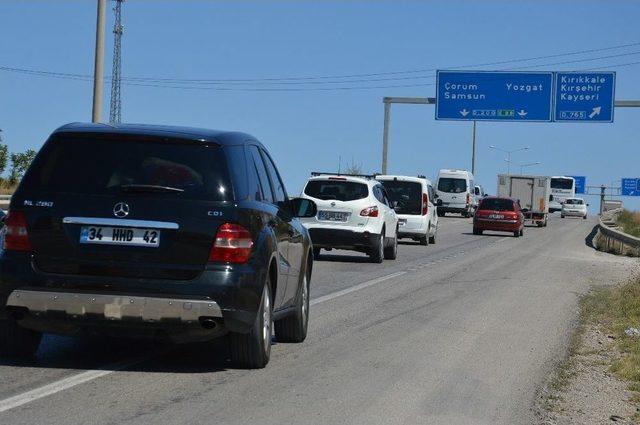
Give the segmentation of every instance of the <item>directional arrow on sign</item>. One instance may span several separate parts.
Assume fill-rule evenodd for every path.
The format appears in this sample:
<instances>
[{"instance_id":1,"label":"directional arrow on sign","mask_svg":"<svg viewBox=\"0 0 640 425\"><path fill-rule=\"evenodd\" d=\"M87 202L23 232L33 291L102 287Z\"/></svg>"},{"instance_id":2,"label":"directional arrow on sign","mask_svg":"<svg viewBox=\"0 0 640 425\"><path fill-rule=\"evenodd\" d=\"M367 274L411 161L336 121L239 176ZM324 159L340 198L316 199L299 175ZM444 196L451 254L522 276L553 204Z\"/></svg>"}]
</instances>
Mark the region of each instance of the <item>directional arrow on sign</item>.
<instances>
[{"instance_id":1,"label":"directional arrow on sign","mask_svg":"<svg viewBox=\"0 0 640 425\"><path fill-rule=\"evenodd\" d=\"M597 106L592 109L592 113L589 114L589 118L594 118L594 116L599 115L601 112L601 106Z\"/></svg>"},{"instance_id":2,"label":"directional arrow on sign","mask_svg":"<svg viewBox=\"0 0 640 425\"><path fill-rule=\"evenodd\" d=\"M465 109L467 108L463 109L464 110L460 111L460 114L464 117L466 117L469 113L470 112Z\"/></svg>"},{"instance_id":3,"label":"directional arrow on sign","mask_svg":"<svg viewBox=\"0 0 640 425\"><path fill-rule=\"evenodd\" d=\"M521 117L525 117L527 114L527 112L522 109L522 111L521 109L518 113L518 115Z\"/></svg>"}]
</instances>

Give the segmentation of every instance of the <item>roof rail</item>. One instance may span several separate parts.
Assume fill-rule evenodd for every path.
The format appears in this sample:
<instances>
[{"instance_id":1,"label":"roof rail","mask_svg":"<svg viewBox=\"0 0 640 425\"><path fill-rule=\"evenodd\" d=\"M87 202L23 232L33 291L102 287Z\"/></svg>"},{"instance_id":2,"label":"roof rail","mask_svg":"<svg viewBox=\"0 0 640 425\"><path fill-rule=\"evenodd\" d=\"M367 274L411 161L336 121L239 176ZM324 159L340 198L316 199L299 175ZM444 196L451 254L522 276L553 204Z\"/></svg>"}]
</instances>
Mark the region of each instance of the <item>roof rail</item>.
<instances>
[{"instance_id":1,"label":"roof rail","mask_svg":"<svg viewBox=\"0 0 640 425\"><path fill-rule=\"evenodd\" d=\"M341 176L358 177L370 179L375 179L375 177L379 174L353 174L343 173L327 172L323 172L313 171L315 172L311 172L311 176L315 177L324 175Z\"/></svg>"}]
</instances>

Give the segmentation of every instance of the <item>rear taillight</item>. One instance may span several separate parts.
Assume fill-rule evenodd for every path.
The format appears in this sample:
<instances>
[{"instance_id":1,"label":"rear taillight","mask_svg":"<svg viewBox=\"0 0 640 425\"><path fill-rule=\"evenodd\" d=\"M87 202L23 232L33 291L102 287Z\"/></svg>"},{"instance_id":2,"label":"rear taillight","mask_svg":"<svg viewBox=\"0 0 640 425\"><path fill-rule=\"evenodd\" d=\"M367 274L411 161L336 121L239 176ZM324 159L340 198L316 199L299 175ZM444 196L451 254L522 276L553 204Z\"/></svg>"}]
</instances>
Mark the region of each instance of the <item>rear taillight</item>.
<instances>
[{"instance_id":1,"label":"rear taillight","mask_svg":"<svg viewBox=\"0 0 640 425\"><path fill-rule=\"evenodd\" d=\"M213 245L210 252L209 261L216 262L223 262L239 264L248 262L253 244L253 240L250 233L243 227L237 224L225 223L219 228Z\"/></svg>"},{"instance_id":2,"label":"rear taillight","mask_svg":"<svg viewBox=\"0 0 640 425\"><path fill-rule=\"evenodd\" d=\"M9 211L9 212L4 222L5 226L5 233L3 246L4 250L19 251L32 251L32 247L28 235L26 219L24 213L20 211Z\"/></svg>"},{"instance_id":3,"label":"rear taillight","mask_svg":"<svg viewBox=\"0 0 640 425\"><path fill-rule=\"evenodd\" d=\"M428 213L428 205L429 201L428 194L424 193L422 195L422 215L427 215Z\"/></svg>"},{"instance_id":4,"label":"rear taillight","mask_svg":"<svg viewBox=\"0 0 640 425\"><path fill-rule=\"evenodd\" d=\"M467 192L466 199L466 204L469 205L471 204L471 195L468 193Z\"/></svg>"},{"instance_id":5,"label":"rear taillight","mask_svg":"<svg viewBox=\"0 0 640 425\"><path fill-rule=\"evenodd\" d=\"M372 206L362 210L360 213L360 216L371 217L378 217L379 213L378 207L376 206Z\"/></svg>"}]
</instances>

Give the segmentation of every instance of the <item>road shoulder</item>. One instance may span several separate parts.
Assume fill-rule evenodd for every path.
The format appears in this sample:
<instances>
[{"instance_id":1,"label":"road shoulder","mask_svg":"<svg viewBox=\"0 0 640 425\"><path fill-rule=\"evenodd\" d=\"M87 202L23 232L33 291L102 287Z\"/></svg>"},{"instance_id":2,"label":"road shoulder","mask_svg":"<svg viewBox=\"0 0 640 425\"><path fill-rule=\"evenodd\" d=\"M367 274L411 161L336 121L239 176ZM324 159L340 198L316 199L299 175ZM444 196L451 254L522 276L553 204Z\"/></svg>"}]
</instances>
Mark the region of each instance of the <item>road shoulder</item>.
<instances>
[{"instance_id":1,"label":"road shoulder","mask_svg":"<svg viewBox=\"0 0 640 425\"><path fill-rule=\"evenodd\" d=\"M637 369L640 362L640 334L633 336L626 335L625 330L638 325L640 296L640 279L636 276L628 282L609 287L595 287L581 299L579 320L571 337L567 354L560 362L538 395L536 410L539 425L604 424L617 423L624 424L637 423L640 413L640 373Z\"/></svg>"}]
</instances>

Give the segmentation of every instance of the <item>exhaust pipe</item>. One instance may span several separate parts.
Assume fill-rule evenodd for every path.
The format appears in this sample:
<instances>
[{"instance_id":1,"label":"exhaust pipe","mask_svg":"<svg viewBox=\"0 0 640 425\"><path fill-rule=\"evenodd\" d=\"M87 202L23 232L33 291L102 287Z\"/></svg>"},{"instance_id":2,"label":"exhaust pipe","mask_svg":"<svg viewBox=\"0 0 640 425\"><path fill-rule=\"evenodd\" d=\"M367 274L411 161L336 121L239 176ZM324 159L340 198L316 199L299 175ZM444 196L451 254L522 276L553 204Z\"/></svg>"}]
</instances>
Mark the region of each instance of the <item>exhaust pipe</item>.
<instances>
[{"instance_id":1,"label":"exhaust pipe","mask_svg":"<svg viewBox=\"0 0 640 425\"><path fill-rule=\"evenodd\" d=\"M205 329L209 330L214 329L217 327L217 323L215 319L210 317L201 317L199 320L201 326Z\"/></svg>"}]
</instances>

